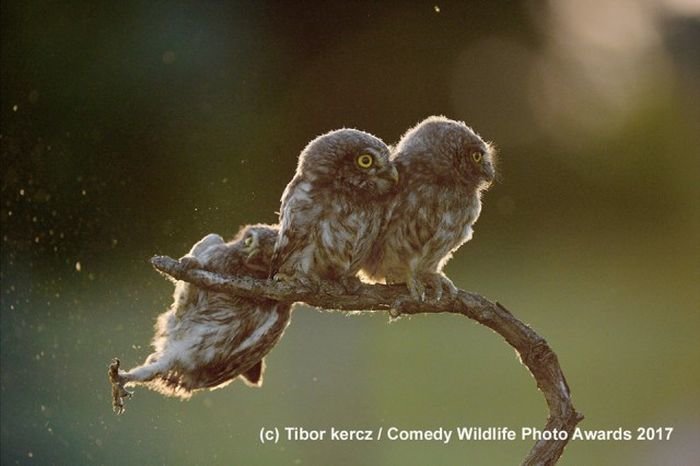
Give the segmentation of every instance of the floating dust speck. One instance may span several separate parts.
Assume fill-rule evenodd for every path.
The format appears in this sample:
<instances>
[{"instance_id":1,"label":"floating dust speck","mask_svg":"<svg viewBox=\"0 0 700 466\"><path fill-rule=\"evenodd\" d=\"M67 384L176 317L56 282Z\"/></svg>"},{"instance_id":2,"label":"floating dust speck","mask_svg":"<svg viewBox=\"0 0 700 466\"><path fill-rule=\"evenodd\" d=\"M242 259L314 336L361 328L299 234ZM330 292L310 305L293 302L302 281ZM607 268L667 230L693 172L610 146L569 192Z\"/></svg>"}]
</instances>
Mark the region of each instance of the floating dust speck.
<instances>
[{"instance_id":1,"label":"floating dust speck","mask_svg":"<svg viewBox=\"0 0 700 466\"><path fill-rule=\"evenodd\" d=\"M80 262L78 260L75 264L75 269L77 272L81 272L82 267Z\"/></svg>"},{"instance_id":2,"label":"floating dust speck","mask_svg":"<svg viewBox=\"0 0 700 466\"><path fill-rule=\"evenodd\" d=\"M17 106L19 105L13 105L12 110L15 112L17 112L19 107Z\"/></svg>"},{"instance_id":3,"label":"floating dust speck","mask_svg":"<svg viewBox=\"0 0 700 466\"><path fill-rule=\"evenodd\" d=\"M433 8L436 13L440 13L440 11L441 11L439 6L435 4Z\"/></svg>"}]
</instances>

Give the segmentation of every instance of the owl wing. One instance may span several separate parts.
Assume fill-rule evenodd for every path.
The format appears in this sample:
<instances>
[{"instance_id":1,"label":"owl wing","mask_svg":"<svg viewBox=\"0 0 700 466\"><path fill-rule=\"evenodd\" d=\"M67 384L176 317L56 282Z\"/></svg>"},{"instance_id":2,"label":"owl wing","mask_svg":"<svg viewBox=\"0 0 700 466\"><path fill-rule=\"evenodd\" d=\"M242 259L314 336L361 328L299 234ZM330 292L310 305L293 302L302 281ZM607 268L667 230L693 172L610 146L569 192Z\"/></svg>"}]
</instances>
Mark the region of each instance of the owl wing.
<instances>
[{"instance_id":1,"label":"owl wing","mask_svg":"<svg viewBox=\"0 0 700 466\"><path fill-rule=\"evenodd\" d=\"M313 204L310 194L310 184L295 179L288 185L282 198L282 206L280 214L280 228L273 252L270 265L270 278L277 274L293 253L301 249L309 242L308 236L313 217Z\"/></svg>"},{"instance_id":2,"label":"owl wing","mask_svg":"<svg viewBox=\"0 0 700 466\"><path fill-rule=\"evenodd\" d=\"M420 226L415 228L417 236L417 243L421 245L420 251L423 255L421 269L425 272L432 272L439 271L447 260L451 257L453 251L466 241L471 238L471 227L465 223L469 213L464 211L469 209L463 198L452 196L451 199L449 193L440 189L431 197L425 197L432 200L416 211L416 217Z\"/></svg>"}]
</instances>

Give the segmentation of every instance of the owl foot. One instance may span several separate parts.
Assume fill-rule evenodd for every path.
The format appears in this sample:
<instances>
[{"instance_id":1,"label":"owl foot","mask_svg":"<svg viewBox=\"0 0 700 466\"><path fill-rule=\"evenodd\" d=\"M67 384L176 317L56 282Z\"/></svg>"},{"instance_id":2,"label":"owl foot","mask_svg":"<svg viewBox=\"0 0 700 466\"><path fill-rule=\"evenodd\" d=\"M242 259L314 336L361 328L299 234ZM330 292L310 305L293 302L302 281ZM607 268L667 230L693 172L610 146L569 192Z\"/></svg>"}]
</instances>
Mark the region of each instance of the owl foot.
<instances>
[{"instance_id":1,"label":"owl foot","mask_svg":"<svg viewBox=\"0 0 700 466\"><path fill-rule=\"evenodd\" d=\"M410 276L407 281L406 284L411 296L414 300L422 302L425 301L425 285L421 281L421 280L414 276Z\"/></svg>"},{"instance_id":2,"label":"owl foot","mask_svg":"<svg viewBox=\"0 0 700 466\"><path fill-rule=\"evenodd\" d=\"M118 415L123 414L125 410L124 403L124 398L130 398L133 396L133 392L126 390L124 386L125 380L119 372L120 361L118 358L114 358L109 366L108 375L112 388L112 403L113 411Z\"/></svg>"},{"instance_id":3,"label":"owl foot","mask_svg":"<svg viewBox=\"0 0 700 466\"><path fill-rule=\"evenodd\" d=\"M426 274L421 277L422 281L430 286L433 290L435 294L435 300L440 301L443 296L443 292L446 291L450 299L455 298L458 292L458 289L448 277L442 273L433 273L429 274Z\"/></svg>"},{"instance_id":4,"label":"owl foot","mask_svg":"<svg viewBox=\"0 0 700 466\"><path fill-rule=\"evenodd\" d=\"M440 301L446 291L450 298L454 298L458 293L458 289L448 277L441 273L426 273L419 276L410 276L407 281L407 286L413 299L423 302L426 298L426 289L431 288L434 294L435 301Z\"/></svg>"},{"instance_id":5,"label":"owl foot","mask_svg":"<svg viewBox=\"0 0 700 466\"><path fill-rule=\"evenodd\" d=\"M362 281L358 277L354 276L350 276L346 277L341 277L340 282L343 286L347 294L355 295L360 289L362 285Z\"/></svg>"}]
</instances>

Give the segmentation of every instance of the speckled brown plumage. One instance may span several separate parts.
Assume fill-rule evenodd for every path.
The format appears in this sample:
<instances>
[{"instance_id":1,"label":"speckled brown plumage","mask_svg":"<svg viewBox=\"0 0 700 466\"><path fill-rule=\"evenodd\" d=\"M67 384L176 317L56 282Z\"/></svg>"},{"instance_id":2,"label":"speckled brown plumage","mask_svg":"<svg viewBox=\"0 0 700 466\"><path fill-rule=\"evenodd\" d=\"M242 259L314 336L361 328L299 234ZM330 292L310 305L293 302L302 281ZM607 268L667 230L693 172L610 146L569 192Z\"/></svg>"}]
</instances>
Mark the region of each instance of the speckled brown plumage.
<instances>
[{"instance_id":1,"label":"speckled brown plumage","mask_svg":"<svg viewBox=\"0 0 700 466\"><path fill-rule=\"evenodd\" d=\"M120 386L142 384L165 395L189 398L195 390L222 387L240 376L250 385L259 386L262 382L265 355L272 349L282 335L290 320L290 305L264 299L250 299L201 289L187 282L177 282L172 306L158 318L153 343L154 351L142 365L125 372L118 371ZM218 235L211 234L199 241L181 261L188 266L231 275L249 275L260 278L267 276L272 252L278 231L276 226L254 225L243 228L233 241L227 243Z\"/></svg>"},{"instance_id":2,"label":"speckled brown plumage","mask_svg":"<svg viewBox=\"0 0 700 466\"><path fill-rule=\"evenodd\" d=\"M284 190L280 212L280 233L276 244L271 271L278 278L294 278L310 286L319 279L340 280L350 286L360 268L360 264L367 258L382 226L388 204L387 200L397 180L397 173L389 159L389 148L379 139L367 133L353 129L341 129L321 135L309 143L300 155L296 174Z\"/></svg>"},{"instance_id":3,"label":"speckled brown plumage","mask_svg":"<svg viewBox=\"0 0 700 466\"><path fill-rule=\"evenodd\" d=\"M440 299L445 288L451 295L456 292L455 286L441 271L453 252L472 237L472 226L478 218L481 210L481 192L488 188L495 175L494 149L462 122L434 116L428 118L406 132L396 147L392 158L399 172L400 181L390 209L389 220L372 252L363 264L363 274L372 280L393 283L406 283L413 297L424 299L426 287L433 289L436 299Z\"/></svg>"}]
</instances>

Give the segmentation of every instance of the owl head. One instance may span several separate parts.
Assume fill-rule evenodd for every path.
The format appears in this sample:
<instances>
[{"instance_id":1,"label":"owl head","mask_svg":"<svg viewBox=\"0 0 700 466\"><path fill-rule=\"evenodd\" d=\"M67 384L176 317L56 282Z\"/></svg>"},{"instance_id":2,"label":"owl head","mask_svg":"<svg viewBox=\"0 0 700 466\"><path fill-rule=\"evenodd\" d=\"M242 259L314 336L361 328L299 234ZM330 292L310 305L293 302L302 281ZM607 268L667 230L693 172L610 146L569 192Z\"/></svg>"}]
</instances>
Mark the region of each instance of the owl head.
<instances>
[{"instance_id":1,"label":"owl head","mask_svg":"<svg viewBox=\"0 0 700 466\"><path fill-rule=\"evenodd\" d=\"M298 177L319 187L325 186L338 194L381 196L390 193L398 180L398 173L390 159L390 150L385 143L375 136L359 130L343 128L326 133L312 140L300 154L297 172Z\"/></svg>"},{"instance_id":2,"label":"owl head","mask_svg":"<svg viewBox=\"0 0 700 466\"><path fill-rule=\"evenodd\" d=\"M208 251L207 261L203 264L205 269L219 273L235 275L250 275L260 278L266 278L278 232L278 226L260 224L243 226L233 239L226 243L215 244Z\"/></svg>"},{"instance_id":3,"label":"owl head","mask_svg":"<svg viewBox=\"0 0 700 466\"><path fill-rule=\"evenodd\" d=\"M430 116L406 132L397 145L396 152L398 157L411 158L411 167L420 170L421 164L425 165L424 169L429 170L437 177L447 180L455 180L461 183L480 189L487 189L496 177L496 154L494 148L463 122L449 119L443 116Z\"/></svg>"},{"instance_id":4,"label":"owl head","mask_svg":"<svg viewBox=\"0 0 700 466\"><path fill-rule=\"evenodd\" d=\"M266 277L270 265L275 243L277 239L279 229L278 225L256 224L242 227L237 234L231 244L233 251L232 257L239 262L248 271Z\"/></svg>"}]
</instances>

